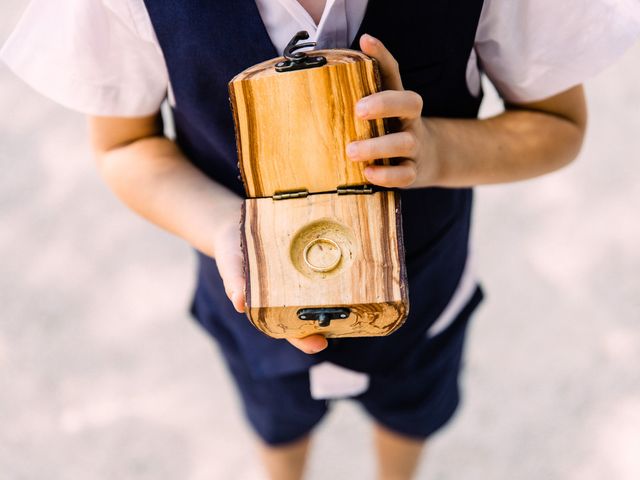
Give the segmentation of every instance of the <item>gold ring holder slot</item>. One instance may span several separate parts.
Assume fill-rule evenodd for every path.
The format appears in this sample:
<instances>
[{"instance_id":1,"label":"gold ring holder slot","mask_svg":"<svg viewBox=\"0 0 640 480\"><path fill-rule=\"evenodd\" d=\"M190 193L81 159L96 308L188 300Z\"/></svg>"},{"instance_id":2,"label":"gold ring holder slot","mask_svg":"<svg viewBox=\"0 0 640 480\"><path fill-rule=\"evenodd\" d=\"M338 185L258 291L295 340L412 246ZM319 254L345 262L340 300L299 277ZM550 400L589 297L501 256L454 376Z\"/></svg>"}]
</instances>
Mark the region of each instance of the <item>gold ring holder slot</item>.
<instances>
[{"instance_id":1,"label":"gold ring holder slot","mask_svg":"<svg viewBox=\"0 0 640 480\"><path fill-rule=\"evenodd\" d=\"M340 262L342 257L342 253L338 244L332 240L325 238L317 238L306 245L303 252L303 258L308 267L314 271L323 273L332 271Z\"/></svg>"}]
</instances>

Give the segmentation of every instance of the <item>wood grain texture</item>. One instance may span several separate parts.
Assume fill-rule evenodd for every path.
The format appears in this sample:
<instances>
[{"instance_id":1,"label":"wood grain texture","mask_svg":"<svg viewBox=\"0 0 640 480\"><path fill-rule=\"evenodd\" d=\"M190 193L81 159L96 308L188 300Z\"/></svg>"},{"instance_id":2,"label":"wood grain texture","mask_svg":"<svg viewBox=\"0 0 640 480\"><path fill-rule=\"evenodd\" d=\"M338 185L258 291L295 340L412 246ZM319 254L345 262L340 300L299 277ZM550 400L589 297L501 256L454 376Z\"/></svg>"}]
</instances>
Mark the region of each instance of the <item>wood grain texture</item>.
<instances>
[{"instance_id":1,"label":"wood grain texture","mask_svg":"<svg viewBox=\"0 0 640 480\"><path fill-rule=\"evenodd\" d=\"M367 183L363 173L364 163L349 161L344 150L349 142L378 136L384 133L384 120L368 121L355 118L355 105L358 100L379 90L379 80L377 68L373 60L360 52L349 50L317 50L313 55L324 55L329 62L323 67L281 73L275 72L274 65L283 58L270 60L250 68L235 77L229 84L230 96L235 118L239 164L248 197L268 197L277 192L306 189L310 192L334 192L337 186Z\"/></svg>"},{"instance_id":2,"label":"wood grain texture","mask_svg":"<svg viewBox=\"0 0 640 480\"><path fill-rule=\"evenodd\" d=\"M242 239L245 263L247 315L256 327L268 335L277 338L300 338L317 332L329 337L387 335L399 327L409 312L399 196L391 191L362 194L353 189L344 195L338 195L338 187L363 185L367 183L363 174L364 164L350 161L345 151L348 142L380 136L385 133L384 120L365 121L355 118L356 101L381 89L379 74L375 61L360 52L349 50L314 51L328 59L325 66L283 73L276 72L274 67L282 58L273 59L245 70L230 82L229 87L234 116L240 169L248 197L243 208ZM350 315L321 327L319 322L298 319L298 310L305 308L330 308L349 307ZM279 193L305 190L309 195L303 198L273 199Z\"/></svg>"},{"instance_id":3,"label":"wood grain texture","mask_svg":"<svg viewBox=\"0 0 640 480\"><path fill-rule=\"evenodd\" d=\"M376 336L389 334L402 324L408 313L408 304L399 200L395 192L385 191L371 194L356 195L318 194L304 198L275 201L269 198L246 200L243 221L243 248L245 256L247 315L256 327L271 336L279 338L303 337L317 332L329 337L352 336ZM334 320L329 327L319 327L317 322L299 320L296 313L302 307L350 307L352 315L344 320ZM321 267L335 264L329 271L321 271Z\"/></svg>"}]
</instances>

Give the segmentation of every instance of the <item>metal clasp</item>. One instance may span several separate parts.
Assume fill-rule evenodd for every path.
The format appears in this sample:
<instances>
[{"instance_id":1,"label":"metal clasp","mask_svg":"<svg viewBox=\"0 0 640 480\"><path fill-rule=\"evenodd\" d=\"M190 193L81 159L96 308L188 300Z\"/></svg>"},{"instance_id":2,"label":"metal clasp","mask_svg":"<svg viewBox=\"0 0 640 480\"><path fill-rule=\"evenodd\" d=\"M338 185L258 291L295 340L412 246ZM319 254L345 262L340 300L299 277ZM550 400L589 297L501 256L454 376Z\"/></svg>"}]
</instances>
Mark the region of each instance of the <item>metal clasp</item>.
<instances>
[{"instance_id":1,"label":"metal clasp","mask_svg":"<svg viewBox=\"0 0 640 480\"><path fill-rule=\"evenodd\" d=\"M348 308L306 308L298 310L297 315L300 320L307 321L317 321L319 327L329 327L332 320L343 319L347 319L350 315L352 311Z\"/></svg>"},{"instance_id":2,"label":"metal clasp","mask_svg":"<svg viewBox=\"0 0 640 480\"><path fill-rule=\"evenodd\" d=\"M276 64L275 68L277 72L285 72L317 67L327 64L326 58L322 56L308 56L306 52L294 52L302 48L315 47L317 42L310 42L297 44L299 41L308 39L309 35L307 31L298 31L293 37L285 48L283 55L286 60Z\"/></svg>"}]
</instances>

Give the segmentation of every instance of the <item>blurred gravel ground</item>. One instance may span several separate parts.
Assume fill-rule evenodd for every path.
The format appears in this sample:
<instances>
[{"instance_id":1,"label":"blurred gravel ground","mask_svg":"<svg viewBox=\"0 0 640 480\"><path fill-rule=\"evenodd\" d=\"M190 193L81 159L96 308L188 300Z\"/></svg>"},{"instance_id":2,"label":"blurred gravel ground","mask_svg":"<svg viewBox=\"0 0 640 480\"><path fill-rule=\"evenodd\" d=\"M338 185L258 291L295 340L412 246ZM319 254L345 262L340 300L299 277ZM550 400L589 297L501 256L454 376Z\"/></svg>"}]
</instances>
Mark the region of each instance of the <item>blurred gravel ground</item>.
<instances>
[{"instance_id":1,"label":"blurred gravel ground","mask_svg":"<svg viewBox=\"0 0 640 480\"><path fill-rule=\"evenodd\" d=\"M98 178L89 155L83 118L39 97L0 66L0 374L0 479L155 479L263 479L231 382L212 344L188 318L187 311L193 280L194 258L188 246L136 218L115 200ZM419 478L442 479L594 480L604 478L631 480L640 478L640 204L640 44L609 70L587 84L591 114L589 136L580 159L564 171L530 182L478 189L474 241L478 267L489 297L473 323L464 378L466 400L455 422L432 442ZM309 479L374 478L374 464L365 416L351 403L342 402L320 428L310 466ZM0 12L0 42L4 41L26 1L4 0ZM494 95L484 105L485 114L498 108Z\"/></svg>"}]
</instances>

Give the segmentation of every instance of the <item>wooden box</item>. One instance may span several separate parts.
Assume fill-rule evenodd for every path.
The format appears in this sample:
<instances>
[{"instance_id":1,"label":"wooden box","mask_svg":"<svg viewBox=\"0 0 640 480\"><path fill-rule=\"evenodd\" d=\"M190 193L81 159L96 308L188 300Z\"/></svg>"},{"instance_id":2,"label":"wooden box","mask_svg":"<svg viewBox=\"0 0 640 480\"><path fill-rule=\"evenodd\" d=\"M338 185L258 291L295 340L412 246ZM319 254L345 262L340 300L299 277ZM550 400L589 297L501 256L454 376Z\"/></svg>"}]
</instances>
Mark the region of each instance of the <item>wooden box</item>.
<instances>
[{"instance_id":1,"label":"wooden box","mask_svg":"<svg viewBox=\"0 0 640 480\"><path fill-rule=\"evenodd\" d=\"M306 59L298 52L297 59L317 64L278 72L280 67L292 64L282 57L253 66L238 75L228 84L235 120L240 169L247 194L241 227L246 279L246 311L251 322L267 335L278 338L300 338L317 332L329 337L370 336L387 335L400 327L409 311L399 197L395 191L373 189L363 175L364 165L347 159L345 149L348 142L374 137L384 133L383 121L363 121L355 117L355 104L361 98L379 90L376 64L363 53L349 50L320 50L310 52Z\"/></svg>"}]
</instances>

